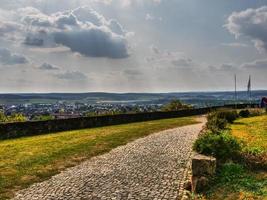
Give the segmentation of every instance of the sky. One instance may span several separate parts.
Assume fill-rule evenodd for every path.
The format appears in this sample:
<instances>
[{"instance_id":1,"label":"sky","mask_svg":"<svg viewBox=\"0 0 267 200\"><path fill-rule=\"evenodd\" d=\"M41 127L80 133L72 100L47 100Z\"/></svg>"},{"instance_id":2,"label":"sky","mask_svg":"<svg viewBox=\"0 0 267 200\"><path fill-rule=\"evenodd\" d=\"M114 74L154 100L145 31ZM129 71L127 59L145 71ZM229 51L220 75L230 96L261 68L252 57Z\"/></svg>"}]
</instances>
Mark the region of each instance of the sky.
<instances>
[{"instance_id":1,"label":"sky","mask_svg":"<svg viewBox=\"0 0 267 200\"><path fill-rule=\"evenodd\" d=\"M228 91L234 89L234 74L237 74L237 90L246 90L249 74L252 78L252 89L267 89L267 0L130 0L0 0L0 93L18 93L76 92L175 92L198 91Z\"/></svg>"}]
</instances>

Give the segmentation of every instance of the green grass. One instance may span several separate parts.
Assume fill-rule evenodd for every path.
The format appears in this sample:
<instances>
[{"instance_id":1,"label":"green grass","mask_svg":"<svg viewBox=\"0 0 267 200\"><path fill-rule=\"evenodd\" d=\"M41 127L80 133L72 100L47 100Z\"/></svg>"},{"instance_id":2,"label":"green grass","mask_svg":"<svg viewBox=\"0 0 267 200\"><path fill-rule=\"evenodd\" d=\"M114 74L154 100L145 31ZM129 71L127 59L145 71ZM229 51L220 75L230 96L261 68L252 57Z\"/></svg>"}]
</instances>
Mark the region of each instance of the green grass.
<instances>
[{"instance_id":1,"label":"green grass","mask_svg":"<svg viewBox=\"0 0 267 200\"><path fill-rule=\"evenodd\" d=\"M253 169L246 168L240 164L228 163L219 168L219 171L212 184L210 189L206 195L207 199L215 200L244 200L242 199L251 200L257 200L255 199L263 200L267 200L267 171L265 170L257 171ZM240 118L233 123L230 127L231 132L229 132L243 142L242 152L240 153L247 155L251 154L262 159L262 163L266 159L267 153L267 115L263 115L259 116L246 118Z\"/></svg>"},{"instance_id":2,"label":"green grass","mask_svg":"<svg viewBox=\"0 0 267 200\"><path fill-rule=\"evenodd\" d=\"M217 200L245 200L243 199L252 200L257 200L255 199L263 200L267 198L267 178L266 174L257 172L257 173L250 171L246 169L241 165L232 163L227 163L220 168L218 173L216 177L212 183L212 187L207 193L207 198L212 200L216 199Z\"/></svg>"},{"instance_id":3,"label":"green grass","mask_svg":"<svg viewBox=\"0 0 267 200\"><path fill-rule=\"evenodd\" d=\"M235 123L231 126L232 134L241 140L245 142L245 146L244 151L248 151L249 152L259 154L257 153L263 154L267 154L267 115L261 115L263 116L259 116L247 118L241 118L235 121Z\"/></svg>"},{"instance_id":4,"label":"green grass","mask_svg":"<svg viewBox=\"0 0 267 200\"><path fill-rule=\"evenodd\" d=\"M43 181L48 178L66 168L77 164L84 160L111 150L116 147L125 144L138 138L143 137L155 132L176 127L197 123L196 119L188 117L186 118L179 118L159 120L121 125L112 126L63 132L52 134L1 141L0 142L0 199L11 198L15 191L26 187L35 182Z\"/></svg>"}]
</instances>

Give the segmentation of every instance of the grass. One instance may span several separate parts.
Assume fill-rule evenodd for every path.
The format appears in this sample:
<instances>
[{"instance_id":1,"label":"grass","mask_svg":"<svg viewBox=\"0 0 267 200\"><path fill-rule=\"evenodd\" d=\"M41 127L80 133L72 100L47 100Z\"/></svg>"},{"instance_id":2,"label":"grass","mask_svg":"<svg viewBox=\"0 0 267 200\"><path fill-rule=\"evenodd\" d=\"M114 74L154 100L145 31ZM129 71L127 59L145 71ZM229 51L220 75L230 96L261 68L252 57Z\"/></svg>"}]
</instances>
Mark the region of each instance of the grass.
<instances>
[{"instance_id":1,"label":"grass","mask_svg":"<svg viewBox=\"0 0 267 200\"><path fill-rule=\"evenodd\" d=\"M222 166L219 171L216 177L212 183L212 187L206 194L208 199L225 200L254 200L258 199L259 200L263 200L267 198L267 174L262 172L253 172L244 168L242 165L231 163L227 163Z\"/></svg>"},{"instance_id":2,"label":"grass","mask_svg":"<svg viewBox=\"0 0 267 200\"><path fill-rule=\"evenodd\" d=\"M86 159L107 152L116 147L132 141L138 138L143 137L155 132L176 127L197 123L195 118L185 117L187 118L179 118L159 120L121 125L71 131L62 132L54 134L50 134L31 137L27 137L16 139L0 141L0 199L4 199L12 197L15 191L26 187L33 183L42 181L58 173L64 169L75 165Z\"/></svg>"},{"instance_id":3,"label":"grass","mask_svg":"<svg viewBox=\"0 0 267 200\"><path fill-rule=\"evenodd\" d=\"M206 193L206 197L201 199L205 199L205 198L213 200L215 199L222 200L226 199L227 200L257 200L255 199L263 200L267 200L267 173L266 169L261 170L257 170L250 168L246 168L240 164L227 163L220 167L217 175L213 181L210 190ZM243 142L242 154L251 154L257 156L261 158L266 158L267 152L267 115L263 115L259 116L246 118L240 118L230 125L231 133L241 141Z\"/></svg>"},{"instance_id":4,"label":"grass","mask_svg":"<svg viewBox=\"0 0 267 200\"><path fill-rule=\"evenodd\" d=\"M235 121L235 123L231 126L232 132L232 134L241 140L245 142L245 146L244 151L246 151L257 154L266 154L267 152L267 115L261 115L263 116L259 116L247 118L241 118Z\"/></svg>"}]
</instances>

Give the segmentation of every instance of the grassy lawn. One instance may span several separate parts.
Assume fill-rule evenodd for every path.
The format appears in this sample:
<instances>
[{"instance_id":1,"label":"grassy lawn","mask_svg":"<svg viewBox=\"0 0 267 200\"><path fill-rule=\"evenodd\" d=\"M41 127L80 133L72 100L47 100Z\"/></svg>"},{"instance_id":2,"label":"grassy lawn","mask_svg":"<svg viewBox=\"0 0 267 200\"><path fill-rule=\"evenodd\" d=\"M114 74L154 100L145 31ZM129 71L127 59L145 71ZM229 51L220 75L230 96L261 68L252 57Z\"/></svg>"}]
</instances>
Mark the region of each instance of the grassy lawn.
<instances>
[{"instance_id":1,"label":"grassy lawn","mask_svg":"<svg viewBox=\"0 0 267 200\"><path fill-rule=\"evenodd\" d=\"M212 183L212 187L210 189L206 194L206 197L200 198L198 199L222 200L267 200L267 173L263 171L254 171L246 169L245 167L239 164L230 163L226 163L220 168L218 173Z\"/></svg>"},{"instance_id":2,"label":"grassy lawn","mask_svg":"<svg viewBox=\"0 0 267 200\"><path fill-rule=\"evenodd\" d=\"M246 118L242 118L238 120L231 126L232 132L233 135L239 138L246 143L246 149L243 149L254 153L267 153L267 115L263 115L261 116Z\"/></svg>"},{"instance_id":3,"label":"grassy lawn","mask_svg":"<svg viewBox=\"0 0 267 200\"><path fill-rule=\"evenodd\" d=\"M257 171L252 169L248 169L241 165L232 163L227 163L220 168L217 176L216 176L211 188L207 194L207 198L212 200L216 199L221 200L225 199L228 200L255 200L253 199L266 200L267 198L267 171L265 170ZM267 153L267 115L260 116L247 118L241 118L235 121L231 126L231 133L239 139L244 142L244 146L242 150L245 153L249 153L258 156L266 157Z\"/></svg>"},{"instance_id":4,"label":"grassy lawn","mask_svg":"<svg viewBox=\"0 0 267 200\"><path fill-rule=\"evenodd\" d=\"M48 178L66 168L77 164L84 160L111 150L116 147L125 144L138 138L143 137L155 132L176 127L197 123L196 119L188 117L186 118L179 118L159 120L121 125L72 131L62 132L56 134L52 134L1 141L0 142L0 199L11 198L15 191L26 187L35 182L43 181Z\"/></svg>"}]
</instances>

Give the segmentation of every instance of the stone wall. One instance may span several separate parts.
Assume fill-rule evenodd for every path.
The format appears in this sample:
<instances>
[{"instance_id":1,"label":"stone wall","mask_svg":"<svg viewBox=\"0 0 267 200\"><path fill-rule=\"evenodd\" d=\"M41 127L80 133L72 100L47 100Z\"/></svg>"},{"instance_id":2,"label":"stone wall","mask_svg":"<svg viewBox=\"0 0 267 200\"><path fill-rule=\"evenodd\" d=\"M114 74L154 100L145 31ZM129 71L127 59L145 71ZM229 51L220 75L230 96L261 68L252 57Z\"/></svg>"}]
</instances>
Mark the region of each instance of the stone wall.
<instances>
[{"instance_id":1,"label":"stone wall","mask_svg":"<svg viewBox=\"0 0 267 200\"><path fill-rule=\"evenodd\" d=\"M4 123L0 124L0 139L5 139L16 138L26 136L30 136L51 133L53 133L62 131L73 130L105 126L122 124L135 122L139 122L151 120L164 119L170 118L191 116L205 114L212 110L224 107L233 108L236 106L234 105L228 105L226 106L214 107L184 110L168 112L155 112L145 113L129 114L125 114L105 116L89 117L85 117L70 119L63 119L43 121L25 122L8 123ZM247 104L237 105L237 108L244 108L248 106Z\"/></svg>"}]
</instances>

